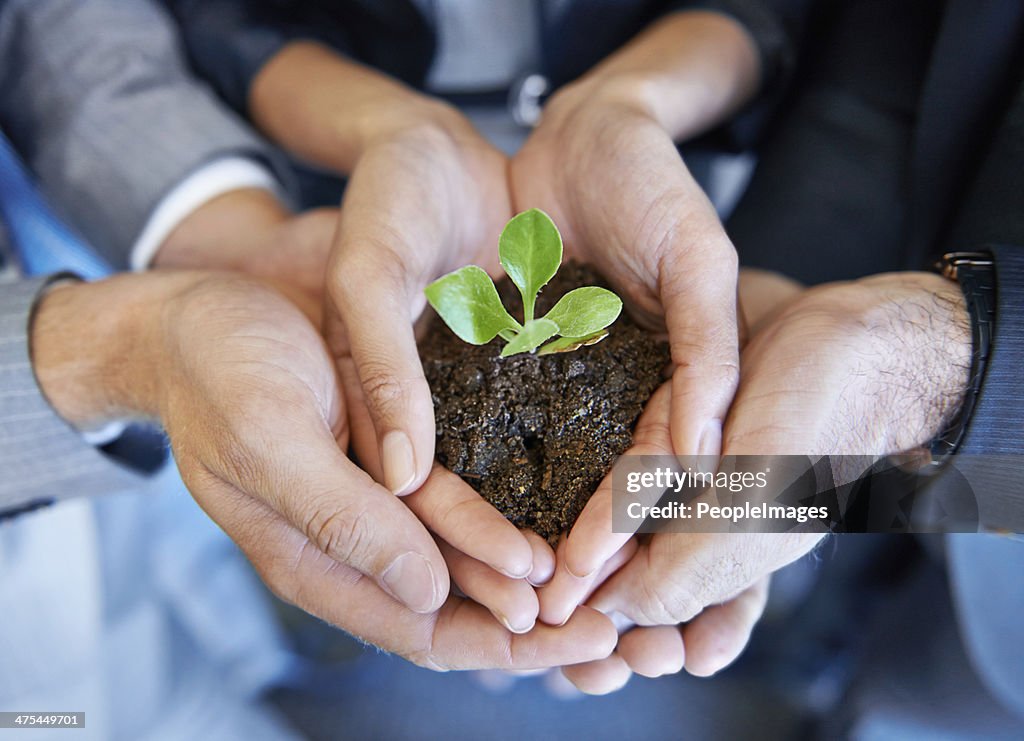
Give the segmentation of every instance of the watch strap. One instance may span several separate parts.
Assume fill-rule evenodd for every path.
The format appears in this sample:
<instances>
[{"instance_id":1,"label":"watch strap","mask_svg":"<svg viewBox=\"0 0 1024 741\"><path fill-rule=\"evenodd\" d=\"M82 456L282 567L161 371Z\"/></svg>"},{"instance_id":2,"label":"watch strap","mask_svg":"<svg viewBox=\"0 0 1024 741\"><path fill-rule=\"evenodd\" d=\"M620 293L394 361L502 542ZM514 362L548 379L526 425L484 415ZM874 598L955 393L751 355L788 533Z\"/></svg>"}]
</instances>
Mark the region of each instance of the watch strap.
<instances>
[{"instance_id":1,"label":"watch strap","mask_svg":"<svg viewBox=\"0 0 1024 741\"><path fill-rule=\"evenodd\" d=\"M996 295L995 267L992 255L986 252L952 252L943 256L936 266L946 277L958 281L964 296L966 308L970 317L972 338L972 358L967 389L960 409L947 428L931 445L933 462L938 463L957 451L964 438L982 386L994 339Z\"/></svg>"}]
</instances>

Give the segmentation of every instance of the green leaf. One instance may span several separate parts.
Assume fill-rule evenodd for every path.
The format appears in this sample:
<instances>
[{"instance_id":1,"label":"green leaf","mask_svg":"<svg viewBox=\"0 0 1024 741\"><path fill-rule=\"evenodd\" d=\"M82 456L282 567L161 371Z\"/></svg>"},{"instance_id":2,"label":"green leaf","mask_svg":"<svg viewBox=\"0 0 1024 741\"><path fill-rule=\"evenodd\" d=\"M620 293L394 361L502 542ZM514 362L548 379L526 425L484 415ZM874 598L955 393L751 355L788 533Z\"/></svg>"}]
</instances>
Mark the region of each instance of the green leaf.
<instances>
[{"instance_id":1,"label":"green leaf","mask_svg":"<svg viewBox=\"0 0 1024 741\"><path fill-rule=\"evenodd\" d=\"M538 319L526 323L519 334L502 349L501 356L506 357L517 354L532 351L546 340L558 333L558 326L553 322L546 319Z\"/></svg>"},{"instance_id":2,"label":"green leaf","mask_svg":"<svg viewBox=\"0 0 1024 741\"><path fill-rule=\"evenodd\" d=\"M519 214L509 221L501 235L499 243L500 263L522 294L524 306L524 321L528 322L534 319L534 308L536 297L541 288L555 275L562 258L562 240L556 226L547 214L537 209L532 209Z\"/></svg>"},{"instance_id":3,"label":"green leaf","mask_svg":"<svg viewBox=\"0 0 1024 741\"><path fill-rule=\"evenodd\" d=\"M538 350L538 355L543 355L574 351L584 346L594 345L607 337L609 333L606 328L585 337L562 337L544 345Z\"/></svg>"},{"instance_id":4,"label":"green leaf","mask_svg":"<svg viewBox=\"0 0 1024 741\"><path fill-rule=\"evenodd\" d=\"M488 274L479 267L470 265L448 274L428 285L424 291L429 302L453 332L464 341L479 345L488 343L497 335L507 330L517 332L522 328L509 314L502 304L493 282Z\"/></svg>"},{"instance_id":5,"label":"green leaf","mask_svg":"<svg viewBox=\"0 0 1024 741\"><path fill-rule=\"evenodd\" d=\"M544 317L555 322L559 328L559 334L565 337L577 338L586 337L608 326L618 318L622 308L622 301L611 291L598 287L584 287L573 290L564 295Z\"/></svg>"}]
</instances>

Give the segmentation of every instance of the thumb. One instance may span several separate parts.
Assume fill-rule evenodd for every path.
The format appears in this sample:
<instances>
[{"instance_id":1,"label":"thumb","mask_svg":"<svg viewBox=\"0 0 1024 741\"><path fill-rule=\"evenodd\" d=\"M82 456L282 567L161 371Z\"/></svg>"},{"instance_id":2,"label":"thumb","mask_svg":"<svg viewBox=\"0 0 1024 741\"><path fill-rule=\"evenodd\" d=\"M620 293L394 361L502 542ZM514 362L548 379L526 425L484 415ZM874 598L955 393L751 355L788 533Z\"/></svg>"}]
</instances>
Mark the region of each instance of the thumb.
<instances>
[{"instance_id":1,"label":"thumb","mask_svg":"<svg viewBox=\"0 0 1024 741\"><path fill-rule=\"evenodd\" d=\"M192 466L189 487L202 503L201 492L207 491L214 500L226 484L238 494L254 497L270 506L327 556L366 575L400 603L419 613L436 611L448 596L449 582L447 568L430 534L403 503L345 457L328 426L303 415L291 418L279 417L272 440L262 431L249 429L226 440L220 455L207 456L206 465ZM219 488L209 485L210 474L216 477Z\"/></svg>"},{"instance_id":2,"label":"thumb","mask_svg":"<svg viewBox=\"0 0 1024 741\"><path fill-rule=\"evenodd\" d=\"M735 250L718 224L709 245L683 259L670 252L659 263L659 278L673 365L671 415L671 435L674 452L678 455L720 456L723 424L739 380L739 345L737 315L737 261Z\"/></svg>"},{"instance_id":3,"label":"thumb","mask_svg":"<svg viewBox=\"0 0 1024 741\"><path fill-rule=\"evenodd\" d=\"M354 568L376 581L381 588L413 611L427 613L437 610L447 598L449 583L447 567L431 536L404 503L374 481L338 451L330 467L319 474L321 487L334 483L328 494L299 503L293 517L301 518L306 536L331 558ZM329 455L325 449L320 455Z\"/></svg>"},{"instance_id":4,"label":"thumb","mask_svg":"<svg viewBox=\"0 0 1024 741\"><path fill-rule=\"evenodd\" d=\"M419 356L413 328L413 315L419 313L426 300L409 294L402 268L393 253L382 251L376 256L361 256L358 263L339 265L329 278L325 325L325 333L339 363L351 361L375 432L384 484L393 493L401 497L421 487L433 465L435 436L432 398Z\"/></svg>"}]
</instances>

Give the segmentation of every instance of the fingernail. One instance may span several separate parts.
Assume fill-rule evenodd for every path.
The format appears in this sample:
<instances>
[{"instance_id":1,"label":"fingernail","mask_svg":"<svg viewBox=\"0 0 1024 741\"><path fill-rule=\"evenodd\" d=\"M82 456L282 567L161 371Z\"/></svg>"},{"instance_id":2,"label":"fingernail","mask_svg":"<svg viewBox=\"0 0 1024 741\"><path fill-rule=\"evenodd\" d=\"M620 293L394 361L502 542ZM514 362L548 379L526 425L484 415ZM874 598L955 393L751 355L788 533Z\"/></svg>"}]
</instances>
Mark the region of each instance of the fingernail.
<instances>
[{"instance_id":1,"label":"fingernail","mask_svg":"<svg viewBox=\"0 0 1024 741\"><path fill-rule=\"evenodd\" d=\"M567 562L564 566L566 572L572 577L576 579L586 579L592 576L596 572L597 568L593 568L585 573L577 573L575 569L571 569Z\"/></svg>"},{"instance_id":2,"label":"fingernail","mask_svg":"<svg viewBox=\"0 0 1024 741\"><path fill-rule=\"evenodd\" d=\"M532 573L530 569L524 570L520 569L519 571L511 571L500 567L495 569L503 575L511 579L516 580L528 579L531 573Z\"/></svg>"},{"instance_id":3,"label":"fingernail","mask_svg":"<svg viewBox=\"0 0 1024 741\"><path fill-rule=\"evenodd\" d=\"M703 456L711 456L716 458L721 455L722 435L722 421L717 419L713 419L706 423L702 432L698 447L698 455Z\"/></svg>"},{"instance_id":4,"label":"fingernail","mask_svg":"<svg viewBox=\"0 0 1024 741\"><path fill-rule=\"evenodd\" d=\"M518 627L513 625L509 619L503 614L497 611L492 612L502 624L511 632L517 634L523 634L529 632L534 626L535 621L531 621L528 625Z\"/></svg>"},{"instance_id":5,"label":"fingernail","mask_svg":"<svg viewBox=\"0 0 1024 741\"><path fill-rule=\"evenodd\" d=\"M552 579L554 575L554 569L547 568L543 569L533 568L526 577L528 583L535 587L541 587L549 583Z\"/></svg>"},{"instance_id":6,"label":"fingernail","mask_svg":"<svg viewBox=\"0 0 1024 741\"><path fill-rule=\"evenodd\" d=\"M394 598L398 600L415 612L423 613L430 612L433 608L436 600L437 590L436 580L430 563L418 553L408 552L395 559L383 573L382 580L386 588Z\"/></svg>"},{"instance_id":7,"label":"fingernail","mask_svg":"<svg viewBox=\"0 0 1024 741\"><path fill-rule=\"evenodd\" d=\"M395 430L387 433L383 439L382 446L382 459L384 471L385 486L397 495L407 494L416 476L415 461L411 442L405 432Z\"/></svg>"},{"instance_id":8,"label":"fingernail","mask_svg":"<svg viewBox=\"0 0 1024 741\"><path fill-rule=\"evenodd\" d=\"M554 627L563 627L570 619L574 613L577 605L570 605L567 607L555 614L550 622L546 621L550 625Z\"/></svg>"}]
</instances>

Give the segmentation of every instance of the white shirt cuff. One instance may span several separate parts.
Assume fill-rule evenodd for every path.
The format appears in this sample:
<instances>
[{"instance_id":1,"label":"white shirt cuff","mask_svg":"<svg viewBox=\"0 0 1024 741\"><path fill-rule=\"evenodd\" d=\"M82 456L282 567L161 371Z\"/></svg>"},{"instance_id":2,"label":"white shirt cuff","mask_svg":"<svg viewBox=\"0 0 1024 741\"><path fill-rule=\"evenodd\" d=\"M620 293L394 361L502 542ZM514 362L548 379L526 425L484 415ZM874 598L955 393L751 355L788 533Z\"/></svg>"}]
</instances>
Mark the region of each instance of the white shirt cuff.
<instances>
[{"instance_id":1,"label":"white shirt cuff","mask_svg":"<svg viewBox=\"0 0 1024 741\"><path fill-rule=\"evenodd\" d=\"M149 267L159 249L175 228L200 207L219 196L235 190L256 188L271 191L281 199L282 187L267 168L250 159L243 157L226 157L214 161L195 171L164 196L152 213L131 251L129 261L132 270L141 271Z\"/></svg>"},{"instance_id":2,"label":"white shirt cuff","mask_svg":"<svg viewBox=\"0 0 1024 741\"><path fill-rule=\"evenodd\" d=\"M121 436L128 427L128 423L124 421L111 421L96 429L84 430L79 430L79 433L85 442L97 448L112 442Z\"/></svg>"}]
</instances>

